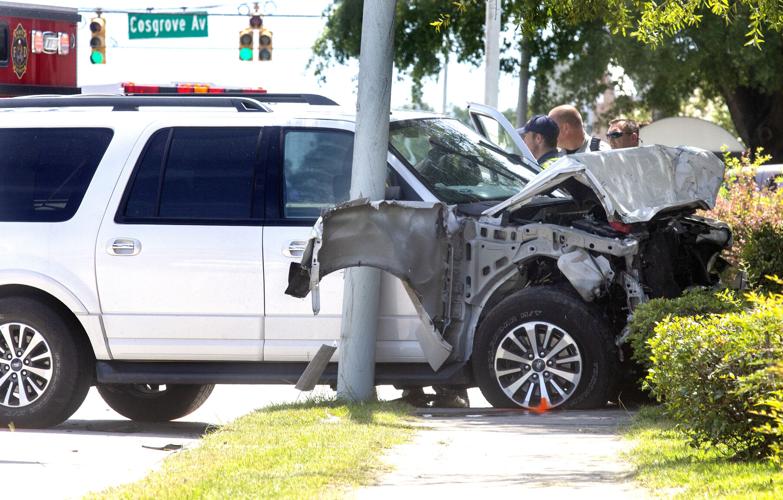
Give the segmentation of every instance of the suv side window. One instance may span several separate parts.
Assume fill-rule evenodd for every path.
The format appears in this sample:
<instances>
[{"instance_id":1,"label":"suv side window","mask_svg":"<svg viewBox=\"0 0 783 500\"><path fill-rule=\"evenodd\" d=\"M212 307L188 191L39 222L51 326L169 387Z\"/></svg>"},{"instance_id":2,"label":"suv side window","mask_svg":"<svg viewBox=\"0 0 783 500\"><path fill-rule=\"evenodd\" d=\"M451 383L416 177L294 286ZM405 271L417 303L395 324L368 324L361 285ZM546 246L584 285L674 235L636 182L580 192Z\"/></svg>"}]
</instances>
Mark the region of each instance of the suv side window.
<instances>
[{"instance_id":1,"label":"suv side window","mask_svg":"<svg viewBox=\"0 0 783 500\"><path fill-rule=\"evenodd\" d=\"M68 220L75 214L91 181L96 169L109 145L113 136L113 130L98 128L77 128L13 129L0 129L0 221L41 222L60 222Z\"/></svg>"},{"instance_id":2,"label":"suv side window","mask_svg":"<svg viewBox=\"0 0 783 500\"><path fill-rule=\"evenodd\" d=\"M255 179L259 161L260 128L240 127L191 128L184 127L159 130L151 137L138 163L118 213L117 222L171 224L180 223L248 221L254 218L254 205L263 206L260 200L256 200Z\"/></svg>"},{"instance_id":3,"label":"suv side window","mask_svg":"<svg viewBox=\"0 0 783 500\"><path fill-rule=\"evenodd\" d=\"M320 129L292 129L285 131L283 143L283 172L284 178L283 201L283 217L290 218L314 219L319 216L322 210L349 199L353 145L353 134L348 131Z\"/></svg>"}]
</instances>

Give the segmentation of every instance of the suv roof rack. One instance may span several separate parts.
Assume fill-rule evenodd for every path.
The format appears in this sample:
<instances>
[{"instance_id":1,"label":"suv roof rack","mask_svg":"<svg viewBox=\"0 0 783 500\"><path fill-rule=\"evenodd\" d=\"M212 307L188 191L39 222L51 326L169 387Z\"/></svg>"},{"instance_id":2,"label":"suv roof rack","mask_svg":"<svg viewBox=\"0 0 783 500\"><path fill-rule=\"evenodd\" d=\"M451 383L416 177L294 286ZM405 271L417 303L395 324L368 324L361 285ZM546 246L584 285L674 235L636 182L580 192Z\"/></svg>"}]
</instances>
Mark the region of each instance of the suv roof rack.
<instances>
[{"instance_id":1,"label":"suv roof rack","mask_svg":"<svg viewBox=\"0 0 783 500\"><path fill-rule=\"evenodd\" d=\"M138 107L207 107L211 108L224 107L232 107L241 112L265 112L270 111L267 107L262 105L256 98L244 96L229 96L217 95L213 98L202 96L160 96L156 95L138 96L103 96L83 95L81 96L57 97L38 97L8 98L0 99L0 108L78 107L106 107L111 106L113 111L138 111Z\"/></svg>"}]
</instances>

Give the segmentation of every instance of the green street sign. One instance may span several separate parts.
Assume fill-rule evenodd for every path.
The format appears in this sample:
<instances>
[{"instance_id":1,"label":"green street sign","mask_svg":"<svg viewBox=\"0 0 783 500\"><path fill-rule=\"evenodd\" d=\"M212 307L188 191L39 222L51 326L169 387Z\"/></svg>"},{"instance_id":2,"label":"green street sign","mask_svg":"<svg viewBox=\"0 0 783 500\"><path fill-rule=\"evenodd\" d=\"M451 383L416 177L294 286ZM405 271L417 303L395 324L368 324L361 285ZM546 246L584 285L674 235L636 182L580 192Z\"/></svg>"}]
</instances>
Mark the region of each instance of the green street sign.
<instances>
[{"instance_id":1,"label":"green street sign","mask_svg":"<svg viewBox=\"0 0 783 500\"><path fill-rule=\"evenodd\" d=\"M129 39L185 38L208 37L208 16L206 12L191 12L189 13L169 13L163 14L141 13L128 14Z\"/></svg>"}]
</instances>

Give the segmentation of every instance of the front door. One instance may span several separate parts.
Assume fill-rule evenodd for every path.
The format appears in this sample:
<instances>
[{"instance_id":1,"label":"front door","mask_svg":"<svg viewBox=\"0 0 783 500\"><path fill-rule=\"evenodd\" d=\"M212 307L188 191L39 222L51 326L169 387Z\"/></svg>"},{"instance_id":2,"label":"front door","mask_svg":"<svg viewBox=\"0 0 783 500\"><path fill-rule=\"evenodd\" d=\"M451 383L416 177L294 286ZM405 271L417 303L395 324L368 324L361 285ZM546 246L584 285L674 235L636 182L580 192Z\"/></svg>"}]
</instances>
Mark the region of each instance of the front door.
<instances>
[{"instance_id":1,"label":"front door","mask_svg":"<svg viewBox=\"0 0 783 500\"><path fill-rule=\"evenodd\" d=\"M468 110L475 130L495 145L508 153L519 155L523 160L524 165L530 170L537 174L541 170L534 156L510 122L496 109L482 104L468 103Z\"/></svg>"},{"instance_id":2,"label":"front door","mask_svg":"<svg viewBox=\"0 0 783 500\"><path fill-rule=\"evenodd\" d=\"M349 199L353 145L353 132L339 129L289 128L281 131L281 178L280 201L271 209L278 212L276 217L268 212L264 230L265 295L266 299L264 361L309 361L322 344L332 344L340 339L344 271L333 273L320 282L320 312L318 316L313 315L310 297L299 299L285 294L290 263L300 261L313 224L323 210ZM401 282L393 276L382 273L376 356L377 362L424 362L425 358L417 339L416 329L424 328Z\"/></svg>"}]
</instances>

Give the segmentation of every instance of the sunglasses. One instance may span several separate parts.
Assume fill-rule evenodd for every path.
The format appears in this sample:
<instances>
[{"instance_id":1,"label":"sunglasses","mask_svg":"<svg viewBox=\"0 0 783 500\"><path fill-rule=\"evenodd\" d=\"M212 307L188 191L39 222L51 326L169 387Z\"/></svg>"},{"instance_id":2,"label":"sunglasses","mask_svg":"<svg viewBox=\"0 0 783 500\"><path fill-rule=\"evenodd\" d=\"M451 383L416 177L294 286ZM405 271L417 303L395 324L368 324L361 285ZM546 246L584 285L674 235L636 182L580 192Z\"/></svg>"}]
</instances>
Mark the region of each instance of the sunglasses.
<instances>
[{"instance_id":1,"label":"sunglasses","mask_svg":"<svg viewBox=\"0 0 783 500\"><path fill-rule=\"evenodd\" d=\"M618 131L615 131L607 133L607 138L610 139L617 139L621 137L626 134L626 132Z\"/></svg>"}]
</instances>

